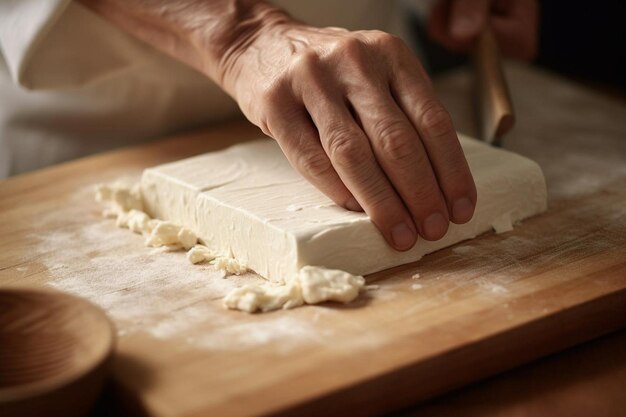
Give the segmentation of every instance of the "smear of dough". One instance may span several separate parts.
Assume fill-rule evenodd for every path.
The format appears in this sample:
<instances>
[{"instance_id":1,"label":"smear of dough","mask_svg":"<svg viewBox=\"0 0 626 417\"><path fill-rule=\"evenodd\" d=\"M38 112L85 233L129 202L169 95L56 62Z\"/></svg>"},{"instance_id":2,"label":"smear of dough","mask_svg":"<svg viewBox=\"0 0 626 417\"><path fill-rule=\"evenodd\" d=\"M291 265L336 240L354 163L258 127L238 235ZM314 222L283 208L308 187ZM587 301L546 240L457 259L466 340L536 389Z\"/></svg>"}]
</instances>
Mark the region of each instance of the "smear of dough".
<instances>
[{"instance_id":1,"label":"smear of dough","mask_svg":"<svg viewBox=\"0 0 626 417\"><path fill-rule=\"evenodd\" d=\"M365 286L365 279L361 276L356 276L343 271L311 266L302 267L297 276L287 280L287 284L281 285L264 284L260 285L248 285L234 290L224 298L224 304L227 308L242 310L251 313L257 311L264 312L279 309L288 309L304 304L315 304L327 301L333 301L348 303L358 297L359 293Z\"/></svg>"},{"instance_id":2,"label":"smear of dough","mask_svg":"<svg viewBox=\"0 0 626 417\"><path fill-rule=\"evenodd\" d=\"M299 270L297 280L300 284L304 301L309 304L314 304L326 301L334 301L347 303L355 299L358 295L360 291L365 285L365 279L361 276L356 276L344 271L310 266L305 266Z\"/></svg>"},{"instance_id":3,"label":"smear of dough","mask_svg":"<svg viewBox=\"0 0 626 417\"><path fill-rule=\"evenodd\" d=\"M152 247L166 247L173 250L182 249L188 250L187 259L194 264L210 262L227 275L239 275L249 271L248 267L242 262L230 256L221 256L210 251L208 247L198 243L198 239L194 232L186 228L168 221L153 219L143 211L141 191L138 185L132 186L121 183L110 185L102 185L97 188L96 200L106 206L103 215L115 218L117 227L127 228L146 237L145 244ZM365 279L361 276L356 276L343 271L311 266L302 267L297 276L286 279L284 284L245 285L230 292L224 299L224 307L252 313L258 311L264 312L279 309L288 309L305 304L315 304L327 301L334 301L346 303L353 301L365 286Z\"/></svg>"},{"instance_id":4,"label":"smear of dough","mask_svg":"<svg viewBox=\"0 0 626 417\"><path fill-rule=\"evenodd\" d=\"M232 291L224 298L223 302L224 306L230 309L234 309L244 311L251 313L258 311L265 312L280 309L287 309L299 306L304 303L302 296L301 290L297 282L292 282L288 284L274 286L270 284L258 285L246 285Z\"/></svg>"}]
</instances>

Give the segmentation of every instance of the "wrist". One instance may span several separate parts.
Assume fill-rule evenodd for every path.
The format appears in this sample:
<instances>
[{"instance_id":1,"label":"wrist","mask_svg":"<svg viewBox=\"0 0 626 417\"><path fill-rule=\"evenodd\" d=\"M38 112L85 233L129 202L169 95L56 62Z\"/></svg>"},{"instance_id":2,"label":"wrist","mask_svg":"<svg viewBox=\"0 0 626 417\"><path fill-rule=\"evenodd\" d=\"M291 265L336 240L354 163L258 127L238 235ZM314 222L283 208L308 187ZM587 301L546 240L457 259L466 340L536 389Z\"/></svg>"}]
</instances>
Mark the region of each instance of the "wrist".
<instances>
[{"instance_id":1,"label":"wrist","mask_svg":"<svg viewBox=\"0 0 626 417\"><path fill-rule=\"evenodd\" d=\"M267 34L273 31L276 27L284 25L292 21L291 17L283 10L263 1L253 0L236 1L227 13L223 14L221 19L208 27L202 25L195 29L191 36L191 41L201 57L202 71L228 92L232 94L234 86L233 84L241 70L241 58L247 50L258 45Z\"/></svg>"}]
</instances>

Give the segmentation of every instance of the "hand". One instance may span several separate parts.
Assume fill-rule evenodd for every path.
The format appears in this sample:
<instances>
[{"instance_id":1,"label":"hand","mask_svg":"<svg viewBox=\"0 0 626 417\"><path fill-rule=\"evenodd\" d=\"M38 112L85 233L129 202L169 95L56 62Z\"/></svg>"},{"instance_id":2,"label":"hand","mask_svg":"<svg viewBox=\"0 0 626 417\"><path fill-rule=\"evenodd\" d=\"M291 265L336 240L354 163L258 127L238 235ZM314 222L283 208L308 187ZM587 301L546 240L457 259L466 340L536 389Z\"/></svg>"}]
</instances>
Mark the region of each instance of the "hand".
<instances>
[{"instance_id":1,"label":"hand","mask_svg":"<svg viewBox=\"0 0 626 417\"><path fill-rule=\"evenodd\" d=\"M292 21L281 21L246 38L245 47L230 50L222 61L219 83L236 99L246 116L268 135L276 139L291 164L306 178L339 205L351 210L364 210L392 246L398 250L407 250L415 244L418 234L428 240L437 240L446 233L450 222L465 223L472 218L476 201L476 189L450 117L435 95L429 79L418 60L399 38L380 31L351 31L335 28L314 28Z\"/></svg>"},{"instance_id":2,"label":"hand","mask_svg":"<svg viewBox=\"0 0 626 417\"><path fill-rule=\"evenodd\" d=\"M468 52L486 24L491 25L503 54L510 57L530 61L536 56L538 47L538 17L539 9L537 0L439 0L433 9L429 19L428 30L431 37L448 49L459 52Z\"/></svg>"},{"instance_id":3,"label":"hand","mask_svg":"<svg viewBox=\"0 0 626 417\"><path fill-rule=\"evenodd\" d=\"M364 209L389 243L398 250L407 250L414 245L418 234L429 240L440 239L446 232L450 222L465 223L471 219L476 204L476 189L449 115L436 98L427 75L417 59L400 39L379 31L351 32L336 28L313 28L294 21L283 11L262 0L80 0L83 4L138 38L206 74L236 99L246 116L266 133L276 139L290 162L301 174L338 204L351 210Z\"/></svg>"}]
</instances>

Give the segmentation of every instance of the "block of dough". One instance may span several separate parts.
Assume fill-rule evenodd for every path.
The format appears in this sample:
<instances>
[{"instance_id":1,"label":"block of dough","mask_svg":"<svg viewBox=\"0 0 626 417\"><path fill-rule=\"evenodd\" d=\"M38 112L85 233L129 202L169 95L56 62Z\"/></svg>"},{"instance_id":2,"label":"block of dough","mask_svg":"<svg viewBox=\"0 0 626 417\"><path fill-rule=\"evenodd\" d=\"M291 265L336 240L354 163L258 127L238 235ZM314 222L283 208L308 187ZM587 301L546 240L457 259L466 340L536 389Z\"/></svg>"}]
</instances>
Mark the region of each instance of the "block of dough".
<instances>
[{"instance_id":1,"label":"block of dough","mask_svg":"<svg viewBox=\"0 0 626 417\"><path fill-rule=\"evenodd\" d=\"M465 225L451 225L445 237L438 241L429 242L422 239L408 252L398 252L390 247L365 214L348 211L336 205L299 175L290 165L275 142L267 138L144 170L141 182L144 205L151 216L183 225L193 230L210 249L221 255L233 257L267 279L282 283L307 265L343 270L356 275L364 275L417 260L426 254L488 231L493 227L498 231L510 230L512 223L544 211L547 204L545 180L539 166L531 160L507 151L494 148L467 137L461 137L461 143L477 185L478 201L474 218Z\"/></svg>"}]
</instances>

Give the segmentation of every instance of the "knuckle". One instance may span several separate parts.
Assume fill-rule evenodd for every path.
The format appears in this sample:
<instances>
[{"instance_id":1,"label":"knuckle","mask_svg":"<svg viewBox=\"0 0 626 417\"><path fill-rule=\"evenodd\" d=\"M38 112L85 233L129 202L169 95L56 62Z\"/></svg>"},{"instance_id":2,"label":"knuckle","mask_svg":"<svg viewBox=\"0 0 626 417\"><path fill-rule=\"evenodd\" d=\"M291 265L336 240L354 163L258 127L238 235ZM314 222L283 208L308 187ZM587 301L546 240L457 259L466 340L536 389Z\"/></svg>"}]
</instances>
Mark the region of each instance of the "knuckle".
<instances>
[{"instance_id":1,"label":"knuckle","mask_svg":"<svg viewBox=\"0 0 626 417\"><path fill-rule=\"evenodd\" d=\"M279 78L261 87L260 92L260 101L263 107L272 108L277 105L284 101L286 91L285 88L285 80L280 78Z\"/></svg>"},{"instance_id":2,"label":"knuckle","mask_svg":"<svg viewBox=\"0 0 626 417\"><path fill-rule=\"evenodd\" d=\"M377 122L374 126L374 132L380 144L380 149L385 156L396 162L403 162L414 159L416 155L416 147L411 138L410 132L407 132L406 126L401 121L389 121L384 119Z\"/></svg>"},{"instance_id":3,"label":"knuckle","mask_svg":"<svg viewBox=\"0 0 626 417\"><path fill-rule=\"evenodd\" d=\"M314 51L308 49L303 51L299 52L294 56L291 64L293 69L298 72L302 72L309 73L315 71L319 67L321 60L320 56Z\"/></svg>"},{"instance_id":4,"label":"knuckle","mask_svg":"<svg viewBox=\"0 0 626 417\"><path fill-rule=\"evenodd\" d=\"M396 219L401 219L405 217L402 207L398 201L389 193L382 190L374 190L374 192L368 196L368 213L375 224L382 225L396 222Z\"/></svg>"},{"instance_id":5,"label":"knuckle","mask_svg":"<svg viewBox=\"0 0 626 417\"><path fill-rule=\"evenodd\" d=\"M446 109L439 103L435 101L429 101L422 105L421 121L421 125L425 132L432 137L439 137L444 136L454 130L453 127L450 116Z\"/></svg>"},{"instance_id":6,"label":"knuckle","mask_svg":"<svg viewBox=\"0 0 626 417\"><path fill-rule=\"evenodd\" d=\"M359 38L353 36L349 36L343 38L339 43L341 50L341 52L357 56L362 52L364 44Z\"/></svg>"},{"instance_id":7,"label":"knuckle","mask_svg":"<svg viewBox=\"0 0 626 417\"><path fill-rule=\"evenodd\" d=\"M386 64L379 58L380 54L367 38L361 34L352 34L335 42L327 58L335 65L337 65L336 69L340 78L347 82L348 86L355 89L360 87L364 83L369 83L380 78L380 69L385 67Z\"/></svg>"},{"instance_id":8,"label":"knuckle","mask_svg":"<svg viewBox=\"0 0 626 417\"><path fill-rule=\"evenodd\" d=\"M347 36L337 41L332 49L332 53L336 56L341 59L346 59L358 63L365 61L365 46L362 40L354 36Z\"/></svg>"},{"instance_id":9,"label":"knuckle","mask_svg":"<svg viewBox=\"0 0 626 417\"><path fill-rule=\"evenodd\" d=\"M333 169L332 166L326 156L323 153L301 152L297 160L297 165L304 174L313 178L322 178L328 176Z\"/></svg>"},{"instance_id":10,"label":"knuckle","mask_svg":"<svg viewBox=\"0 0 626 417\"><path fill-rule=\"evenodd\" d=\"M368 156L366 147L362 146L355 133L349 129L341 127L332 130L327 139L328 154L333 161L343 166L351 166L360 165L367 161Z\"/></svg>"},{"instance_id":11,"label":"knuckle","mask_svg":"<svg viewBox=\"0 0 626 417\"><path fill-rule=\"evenodd\" d=\"M416 217L421 218L429 214L436 209L440 209L444 207L443 202L439 188L435 180L433 179L423 179L416 182L413 192L413 201L417 202L417 204L412 205L412 211Z\"/></svg>"},{"instance_id":12,"label":"knuckle","mask_svg":"<svg viewBox=\"0 0 626 417\"><path fill-rule=\"evenodd\" d=\"M306 51L299 52L293 57L288 71L287 72L288 76L287 77L295 88L303 90L312 86L319 88L324 85L325 61L317 52L310 50L304 50Z\"/></svg>"},{"instance_id":13,"label":"knuckle","mask_svg":"<svg viewBox=\"0 0 626 417\"><path fill-rule=\"evenodd\" d=\"M376 44L382 49L392 52L396 51L403 50L406 46L403 40L397 36L386 32L380 31L373 31L373 39Z\"/></svg>"}]
</instances>

